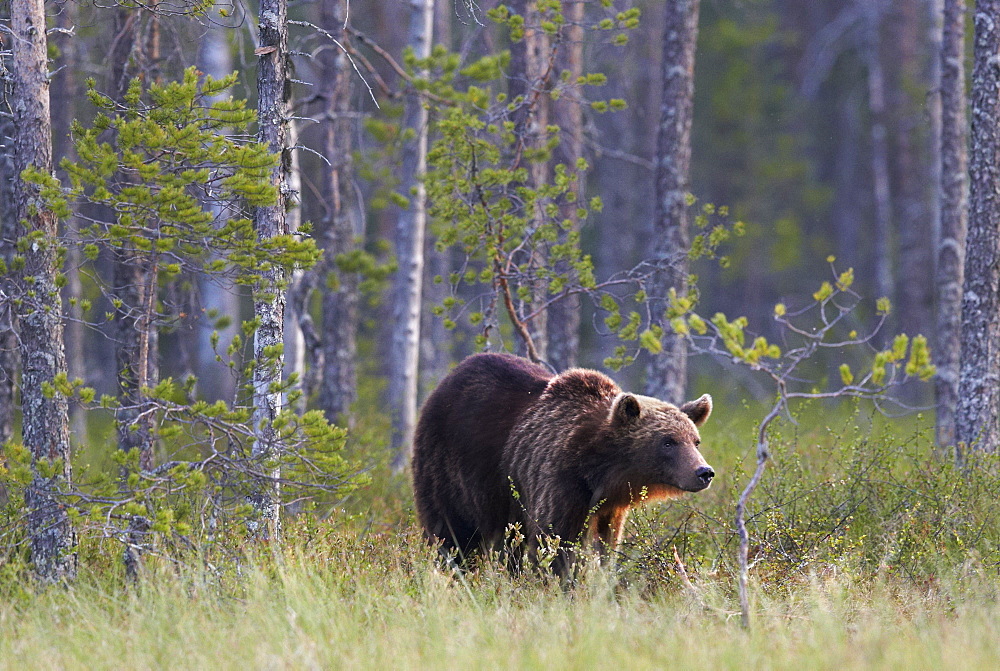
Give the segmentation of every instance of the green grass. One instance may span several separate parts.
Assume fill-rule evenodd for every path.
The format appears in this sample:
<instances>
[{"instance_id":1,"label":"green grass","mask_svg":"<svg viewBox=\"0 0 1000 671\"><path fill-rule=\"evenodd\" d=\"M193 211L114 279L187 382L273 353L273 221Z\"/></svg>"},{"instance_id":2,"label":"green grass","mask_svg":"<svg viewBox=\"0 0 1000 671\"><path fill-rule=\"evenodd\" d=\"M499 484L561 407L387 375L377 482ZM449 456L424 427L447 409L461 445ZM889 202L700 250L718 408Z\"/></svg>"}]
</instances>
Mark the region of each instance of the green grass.
<instances>
[{"instance_id":1,"label":"green grass","mask_svg":"<svg viewBox=\"0 0 1000 671\"><path fill-rule=\"evenodd\" d=\"M703 434L705 455L721 475L709 491L633 515L616 567L587 567L575 589L565 590L551 576L512 576L489 561L458 577L443 570L415 526L408 484L376 465L370 481L324 522L304 515L290 523L279 555L198 557L163 538L138 587L124 583L117 543L81 532L79 580L72 586L35 590L11 564L0 568L0 668L518 668L872 669L1000 668L1000 480L995 457L985 457L961 471L933 450L930 418L889 421L864 411L814 405L797 409L798 423L781 422L773 434L774 459L750 508L752 613L751 631L741 629L735 585L733 504L753 461L753 407L714 416ZM376 450L378 430L358 431L360 449ZM675 558L675 548L691 580L686 585ZM224 544L232 550L245 542L235 535Z\"/></svg>"},{"instance_id":2,"label":"green grass","mask_svg":"<svg viewBox=\"0 0 1000 671\"><path fill-rule=\"evenodd\" d=\"M84 575L75 587L50 589L26 599L0 604L0 668L486 668L734 668L875 668L938 669L960 664L964 668L996 668L1000 663L1000 606L996 601L998 584L972 572L954 575L930 588L882 580L856 582L845 575L814 575L777 598L756 592L754 627L749 633L741 630L727 585L708 576L693 575L694 593L676 583L651 595L624 586L608 571L594 570L571 593L538 578L513 579L489 566L460 580L441 572L415 535L358 540L334 539L289 553L266 569L246 569L241 577L222 587L191 571L149 576L141 590L112 589L99 577Z\"/></svg>"}]
</instances>

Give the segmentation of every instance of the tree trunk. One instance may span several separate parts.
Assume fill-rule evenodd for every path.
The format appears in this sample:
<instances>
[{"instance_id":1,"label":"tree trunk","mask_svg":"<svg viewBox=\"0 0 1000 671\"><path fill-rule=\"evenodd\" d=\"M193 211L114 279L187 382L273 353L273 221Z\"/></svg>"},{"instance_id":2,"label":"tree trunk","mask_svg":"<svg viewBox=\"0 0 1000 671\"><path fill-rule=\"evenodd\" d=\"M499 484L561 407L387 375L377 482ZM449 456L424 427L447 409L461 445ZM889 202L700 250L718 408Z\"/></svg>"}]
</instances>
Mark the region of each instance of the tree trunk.
<instances>
[{"instance_id":1,"label":"tree trunk","mask_svg":"<svg viewBox=\"0 0 1000 671\"><path fill-rule=\"evenodd\" d=\"M198 390L201 396L211 400L223 399L233 402L236 390L235 378L227 371L220 368L211 344L212 333L216 330L212 320L205 315L201 315L198 322L198 342L196 354L198 370ZM219 329L219 348L223 354L235 335L239 332L241 317L239 296L235 291L200 273L198 277L201 305L206 311L215 310L220 315L232 317L232 323L224 329ZM215 23L222 19L215 10L212 20L206 28L201 42L198 58L199 69L216 80L233 73L233 60L225 26ZM222 207L218 204L212 204L212 212L217 217L221 215ZM229 93L223 92L218 97L227 97Z\"/></svg>"},{"instance_id":2,"label":"tree trunk","mask_svg":"<svg viewBox=\"0 0 1000 671\"><path fill-rule=\"evenodd\" d=\"M301 389L307 370L307 347L300 317L299 310L308 310L308 304L304 302L300 305L295 302L295 295L308 295L301 284L312 281L303 269L297 268L292 272L286 296L286 308L284 314L284 360L283 373L286 380L296 379L295 388ZM299 140L299 127L296 120L290 118L288 124L288 134L286 144L289 149L289 168L286 175L286 227L289 232L296 233L301 225L302 216L301 193L302 188L301 167L297 147ZM300 415L305 412L308 400L303 394L293 406L295 411ZM294 100L289 98L288 109L294 109ZM282 403L287 402L287 393L283 398Z\"/></svg>"},{"instance_id":3,"label":"tree trunk","mask_svg":"<svg viewBox=\"0 0 1000 671\"><path fill-rule=\"evenodd\" d=\"M33 241L24 248L24 267L18 278L24 302L20 310L20 336L22 371L22 440L32 454L33 478L25 493L25 503L28 510L28 534L32 562L38 576L46 582L72 578L75 573L72 530L59 491L69 486L71 473L67 399L57 393L48 398L42 386L67 371L64 349L60 297L56 282L58 272L57 219L39 197L37 188L24 182L21 173L30 167L46 175L52 172L52 146L49 97L46 26L43 0L22 0L12 3L12 30L17 46L13 51L14 177L13 186L16 214L23 235L33 236Z\"/></svg>"},{"instance_id":4,"label":"tree trunk","mask_svg":"<svg viewBox=\"0 0 1000 671\"><path fill-rule=\"evenodd\" d=\"M920 6L916 0L894 3L887 17L885 35L891 36L890 51L881 50L881 58L889 57L885 68L889 73L889 125L893 134L891 167L893 188L893 219L898 243L898 266L896 287L898 323L901 330L912 335L923 333L933 335L930 326L933 322L933 284L929 279L934 265L933 239L928 199L933 176L924 148L928 96L922 94L932 88L921 65L923 34L920 30ZM914 386L909 395L920 390Z\"/></svg>"},{"instance_id":5,"label":"tree trunk","mask_svg":"<svg viewBox=\"0 0 1000 671\"><path fill-rule=\"evenodd\" d=\"M972 90L972 137L970 169L970 206L966 252L962 309L961 366L956 420L958 441L969 448L995 452L1000 441L1000 304L1000 95L1000 71L996 63L1000 49L1000 0L976 0L975 33Z\"/></svg>"},{"instance_id":6,"label":"tree trunk","mask_svg":"<svg viewBox=\"0 0 1000 671\"><path fill-rule=\"evenodd\" d=\"M319 404L330 422L342 421L349 413L357 393L357 374L356 370L358 314L358 278L356 273L339 271L336 265L338 257L357 249L360 233L360 218L350 209L354 199L351 181L352 122L348 116L351 106L353 72L347 54L332 42L321 54L322 79L320 94L323 106L323 152L330 165L322 165L321 193L323 197L324 215L322 220L324 252L320 285L322 294L322 350L323 372L320 383ZM345 0L323 0L320 10L320 26L339 42L344 43L344 17L348 8Z\"/></svg>"},{"instance_id":7,"label":"tree trunk","mask_svg":"<svg viewBox=\"0 0 1000 671\"><path fill-rule=\"evenodd\" d=\"M421 178L426 169L428 142L428 114L419 95L415 91L407 102L407 125L417 133L417 141L405 150L402 168L402 191L410 200L410 208L401 212L398 220L396 246L399 269L395 280L393 334L390 356L389 394L393 428L392 432L393 470L398 473L407 465L412 449L412 437L416 422L419 357L419 341L426 218L425 188ZM431 50L434 0L410 0L411 15L409 45L418 59L428 58Z\"/></svg>"},{"instance_id":8,"label":"tree trunk","mask_svg":"<svg viewBox=\"0 0 1000 671\"><path fill-rule=\"evenodd\" d=\"M115 414L120 449L125 452L137 449L140 469L147 470L153 468L154 416L143 388L154 386L158 379L158 336L156 324L156 313L158 286L155 254L128 246L116 255L113 264L113 288L115 297L120 301L114 323L116 365L120 406ZM133 9L118 9L115 15L116 36L113 50L112 75L119 101L124 99L130 79L134 76L151 76L148 64L158 59L159 40L156 15L150 14L149 39L143 43L139 29L141 14Z\"/></svg>"},{"instance_id":9,"label":"tree trunk","mask_svg":"<svg viewBox=\"0 0 1000 671\"><path fill-rule=\"evenodd\" d=\"M937 253L937 279L938 303L935 388L937 401L936 436L938 446L943 448L954 445L957 439L955 414L959 396L959 378L961 359L962 296L968 207L967 167L966 90L964 61L965 55L965 0L944 0L943 37L940 54L941 90L940 193L940 242Z\"/></svg>"},{"instance_id":10,"label":"tree trunk","mask_svg":"<svg viewBox=\"0 0 1000 671\"><path fill-rule=\"evenodd\" d=\"M655 257L670 266L659 274L651 291L653 318L661 320L668 307L667 297L671 287L683 296L687 287L689 237L686 198L689 188L695 53L699 12L699 0L680 0L665 4L664 44L661 70L663 83L656 166L656 215L654 223ZM686 382L686 342L663 323L666 333L663 338L663 351L652 358L648 367L645 391L649 395L675 403L683 401Z\"/></svg>"},{"instance_id":11,"label":"tree trunk","mask_svg":"<svg viewBox=\"0 0 1000 671\"><path fill-rule=\"evenodd\" d=\"M891 197L888 158L888 146L886 126L885 81L884 73L879 55L879 38L880 8L873 7L868 10L865 44L863 48L867 69L868 102L871 119L871 160L875 210L874 253L875 281L876 292L879 297L894 298L891 244Z\"/></svg>"},{"instance_id":12,"label":"tree trunk","mask_svg":"<svg viewBox=\"0 0 1000 671\"><path fill-rule=\"evenodd\" d=\"M19 362L16 329L16 314L12 300L16 290L11 284L14 278L12 273L0 274L0 447L14 438L15 399L16 379ZM14 129L11 115L0 115L0 259L9 270L14 255L17 232L17 219L12 186L15 174L13 150ZM1 81L3 100L14 100L10 80L6 77Z\"/></svg>"},{"instance_id":13,"label":"tree trunk","mask_svg":"<svg viewBox=\"0 0 1000 671\"><path fill-rule=\"evenodd\" d=\"M116 361L118 373L120 407L115 413L120 447L122 451L138 450L140 468L147 471L153 467L154 417L143 389L155 386L158 377L157 346L154 334L157 285L155 263L145 252L134 250L130 252L122 251L114 264L114 293L122 305L116 312Z\"/></svg>"},{"instance_id":14,"label":"tree trunk","mask_svg":"<svg viewBox=\"0 0 1000 671\"><path fill-rule=\"evenodd\" d=\"M536 25L540 19L537 10L525 0L515 0L511 5L512 11L525 18L525 30L523 39L511 45L509 95L511 102L517 105L517 98L523 99L514 112L515 134L524 148L537 149L544 144L546 131L549 121L548 70L549 40L546 34ZM527 330L538 359L544 361L548 360L547 313L542 311L526 321ZM548 162L535 160L525 166L528 171L528 188L537 189L546 182ZM532 296L529 305L524 306L524 312L531 313L547 296L547 287L537 282L532 288ZM537 249L533 249L529 265L530 269L535 270L544 265L546 261ZM532 215L536 227L544 216L538 203ZM525 350L530 354L531 349L525 344Z\"/></svg>"},{"instance_id":15,"label":"tree trunk","mask_svg":"<svg viewBox=\"0 0 1000 671\"><path fill-rule=\"evenodd\" d=\"M454 355L454 336L445 328L443 319L429 310L424 310L421 329L420 382L418 389L429 392L446 375ZM433 306L442 304L448 295L448 285L446 281L435 283L434 278L439 276L446 280L453 266L451 262L455 249L437 251L433 236L426 236L425 250L424 304ZM452 50L452 16L457 12L453 2L434 2L434 24L433 28L434 42Z\"/></svg>"},{"instance_id":16,"label":"tree trunk","mask_svg":"<svg viewBox=\"0 0 1000 671\"><path fill-rule=\"evenodd\" d=\"M561 371L577 365L579 351L580 301L578 295L571 295L552 305L549 310L547 325L547 349L548 361L556 370ZM553 163L563 163L573 170L578 160L583 157L583 114L580 101L573 100L571 96L563 96L552 104L556 124L561 127L561 143L556 152ZM570 81L574 83L583 72L583 36L584 2L573 2L566 7L567 24L563 29L563 41L559 56L558 71L570 73ZM583 184L579 182L573 188L577 202L565 203L561 209L560 219L572 221L572 231L579 231L580 225L577 209L583 200ZM566 264L559 264L557 272L567 272ZM561 231L560 242L565 243L566 231Z\"/></svg>"},{"instance_id":17,"label":"tree trunk","mask_svg":"<svg viewBox=\"0 0 1000 671\"><path fill-rule=\"evenodd\" d=\"M79 73L80 61L77 36L63 36L59 41L60 58L57 63L57 72L53 73L51 97L54 157L74 157L74 147L69 135L72 122L76 115L76 102L80 99L79 84ZM68 319L65 326L65 343L70 378L90 379L88 368L91 363L86 354L86 331L83 321L83 315L79 305L71 306L67 300L64 309ZM81 299L83 290L80 273L82 263L81 246L77 238L77 223L75 217L68 220L66 233L69 240L66 251L65 271L67 280L65 295L66 299ZM87 438L87 410L78 404L70 406L70 429L74 444L79 445L85 443ZM79 3L65 3L56 16L57 27L66 30L74 29L80 13Z\"/></svg>"},{"instance_id":18,"label":"tree trunk","mask_svg":"<svg viewBox=\"0 0 1000 671\"><path fill-rule=\"evenodd\" d=\"M265 240L288 233L285 211L289 157L287 142L288 106L290 83L288 79L287 0L262 0L259 10L258 87L259 130L257 140L281 157L271 174L270 183L279 192L275 205L254 208L253 225L259 240ZM261 464L276 456L279 449L277 432L272 424L281 410L281 393L275 389L281 386L283 364L284 322L285 297L284 292L285 273L279 267L263 273L263 279L254 287L254 314L259 326L254 334L253 401L252 421L255 438L252 450L253 459ZM259 539L276 541L278 537L280 504L279 497L278 470L269 472L270 480L259 484L251 499L259 517L259 526L254 531Z\"/></svg>"}]
</instances>

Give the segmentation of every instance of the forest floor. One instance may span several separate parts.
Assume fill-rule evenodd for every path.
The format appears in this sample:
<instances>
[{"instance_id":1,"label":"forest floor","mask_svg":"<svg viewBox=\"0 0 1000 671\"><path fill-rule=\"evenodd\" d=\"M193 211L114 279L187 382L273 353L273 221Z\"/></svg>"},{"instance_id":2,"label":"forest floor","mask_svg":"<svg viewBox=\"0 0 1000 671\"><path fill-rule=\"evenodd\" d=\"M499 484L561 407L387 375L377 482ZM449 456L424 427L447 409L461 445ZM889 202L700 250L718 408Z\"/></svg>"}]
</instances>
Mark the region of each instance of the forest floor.
<instances>
[{"instance_id":1,"label":"forest floor","mask_svg":"<svg viewBox=\"0 0 1000 671\"><path fill-rule=\"evenodd\" d=\"M742 628L736 589L732 507L753 460L751 424L714 417L703 433L706 456L720 474L708 492L634 514L614 567L588 565L570 590L545 572L512 576L493 560L459 574L446 569L419 535L406 480L378 475L324 520L303 515L287 524L284 544L257 556L149 558L138 585L128 585L121 574L119 545L100 539L81 539L79 579L72 586L36 589L0 579L0 668L354 668L358 669L511 668L872 669L1000 668L1000 477L991 458L959 469L932 448L927 417L891 423L860 411L831 413L822 406L774 429L774 460L751 507L751 627Z\"/></svg>"},{"instance_id":2,"label":"forest floor","mask_svg":"<svg viewBox=\"0 0 1000 671\"><path fill-rule=\"evenodd\" d=\"M304 668L405 669L442 668L523 669L691 668L708 669L898 669L1000 668L1000 608L997 581L943 582L930 588L879 581L859 584L847 576L817 576L778 597L756 593L752 629L743 630L727 585L693 575L694 591L672 590L650 595L619 585L605 573L596 573L569 593L550 583L516 581L497 572L481 572L462 581L442 573L427 555L410 565L411 551L388 542L327 555L297 554L268 571L249 570L239 579L239 589L226 595L193 576L159 576L137 591L109 590L85 579L70 589L53 589L20 603L0 603L0 668L122 669L127 668Z\"/></svg>"}]
</instances>

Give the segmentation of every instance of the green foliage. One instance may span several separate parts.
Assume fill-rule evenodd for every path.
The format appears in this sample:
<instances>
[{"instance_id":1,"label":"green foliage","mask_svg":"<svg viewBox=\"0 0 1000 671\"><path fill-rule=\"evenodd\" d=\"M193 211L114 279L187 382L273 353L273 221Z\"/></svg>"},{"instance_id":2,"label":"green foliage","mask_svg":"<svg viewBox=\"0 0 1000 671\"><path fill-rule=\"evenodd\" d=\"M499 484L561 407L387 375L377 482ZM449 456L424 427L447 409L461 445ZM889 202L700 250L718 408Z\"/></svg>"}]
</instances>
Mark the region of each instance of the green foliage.
<instances>
[{"instance_id":1,"label":"green foliage","mask_svg":"<svg viewBox=\"0 0 1000 671\"><path fill-rule=\"evenodd\" d=\"M752 578L761 594L787 594L819 574L861 581L900 580L924 587L971 561L984 566L1000 561L1000 485L997 455L976 454L975 462L961 466L935 448L932 425L922 417L890 421L856 403L792 404L790 418L778 422L769 430L771 457L774 463L749 506L746 522L751 533ZM759 412L750 405L743 412L748 418L727 418L724 430L707 424L703 432L704 452L720 475L710 489L691 499L636 514L618 563L629 580L652 585L674 582L676 565L670 546L675 543L686 567L695 574L708 569L715 575L732 575L736 570L730 544L732 532L728 523L733 503L755 465L743 446L756 429L747 420Z\"/></svg>"},{"instance_id":2,"label":"green foliage","mask_svg":"<svg viewBox=\"0 0 1000 671\"><path fill-rule=\"evenodd\" d=\"M540 302L550 303L572 293L592 293L600 299L591 257L581 250L578 222L585 222L590 211L601 209L601 199L581 200L588 162L553 166L539 183L538 167L547 165L561 140L562 129L551 124L532 137L517 121L539 103L535 98L509 96L506 80L510 63L510 52L492 53L467 63L438 45L427 60L417 59L411 50L404 55L404 64L413 76L412 87L426 96L436 138L429 150L425 186L437 249L456 248L469 258L464 271L448 278L453 300L433 310L452 329L462 319L481 331L480 344L485 344L485 334L499 335L499 312L506 311L513 322L523 323ZM358 159L363 175L380 183L372 205L407 207L410 195L394 193L393 157L409 139L393 117L367 122L365 127L381 148ZM503 4L485 12L491 20L506 27L512 42L519 42L530 28L550 34L557 49L562 48L568 26L560 0L548 0L534 4L524 16ZM601 73L587 73L574 80L567 71L545 83L543 94L554 100L567 97L584 98L584 87L600 87L607 79ZM598 11L612 22L610 26L626 32L638 26L639 10L632 8L613 14L608 6ZM479 285L484 291L474 303L457 300L460 285ZM621 110L627 106L622 99L588 101L594 110ZM598 30L598 18L589 27ZM642 341L653 345L647 333Z\"/></svg>"},{"instance_id":3,"label":"green foliage","mask_svg":"<svg viewBox=\"0 0 1000 671\"><path fill-rule=\"evenodd\" d=\"M68 187L52 176L29 174L28 178L39 185L46 202L60 216L69 216L71 202L82 201L103 206L116 215L112 220L95 222L79 230L88 258L94 258L100 245L120 253L146 256L154 268L158 262L166 280L176 278L180 273L198 272L232 276L238 284L255 285L272 268L310 267L320 258L314 240L283 234L259 242L250 222L233 209L234 202L249 207L273 205L277 191L269 176L278 159L264 145L239 139L238 132L245 131L256 115L245 101L219 98L237 82L235 73L220 80L200 76L194 67L186 69L182 80L144 87L138 78L132 81L121 104L98 92L90 81L87 96L99 111L90 128L75 122L72 131L77 160L64 159L60 165L67 175ZM228 213L221 222L217 213L219 208ZM164 255L171 262L159 262Z\"/></svg>"},{"instance_id":4,"label":"green foliage","mask_svg":"<svg viewBox=\"0 0 1000 671\"><path fill-rule=\"evenodd\" d=\"M928 427L922 420L886 422L866 411L824 404L794 408L796 423L782 422L773 436L778 464L748 515L754 534L753 597L760 616L751 632L741 629L734 615L731 502L749 467L744 446L753 428L746 418L760 413L753 404L706 424L703 445L719 475L710 490L632 513L615 567L586 566L570 594L547 574L512 575L490 558L460 575L442 568L435 549L424 543L415 525L406 489L363 493L362 515L292 518L283 548L245 553L238 567L225 560L226 552L244 539L219 532L203 550L149 555L140 589L130 589L120 566L118 541L92 534L82 537L78 557L89 570L70 588L34 589L27 577L26 550L15 536L0 551L0 621L10 623L0 641L0 657L27 666L143 667L176 657L176 650L231 668L277 659L294 666L363 666L382 659L405 668L443 668L452 666L602 668L608 661L640 668L666 667L684 658L713 669L744 669L749 658L763 668L829 667L831 658L842 668L945 668L956 659L973 668L995 668L1000 656L995 634L1000 586L996 573L1000 496L996 459L988 458L963 471L935 457ZM171 548L170 535L163 535L158 550ZM196 509L173 514L197 520ZM175 524L165 513L155 523Z\"/></svg>"},{"instance_id":5,"label":"green foliage","mask_svg":"<svg viewBox=\"0 0 1000 671\"><path fill-rule=\"evenodd\" d=\"M75 204L99 205L79 230L85 264L93 265L103 250L130 268L141 269L154 293L144 304L129 304L130 293L101 283L101 272L89 273L114 310L105 319L129 319L138 332L163 328L183 318L184 302L169 304L169 297L186 291L198 276L275 291L284 289L267 282L276 269L310 268L321 255L305 226L295 235L279 235L260 240L245 212L250 208L274 205L277 191L270 178L278 159L264 145L244 139L256 115L244 100L222 99L222 94L237 82L234 74L216 81L189 67L180 81L146 85L134 79L120 102L101 94L90 81L87 96L99 110L91 126L74 123L72 131L77 160L62 160L67 182L29 170L25 177L37 184L53 212L67 217ZM315 411L297 415L290 410L300 394L293 379L273 383L269 391L282 394L288 404L264 428L275 437L266 461L255 455L251 381L258 368L279 366L284 347L268 347L257 361L245 350L262 322L254 318L228 344L212 338L221 370L205 372L232 375L243 385L234 400L209 402L198 397L194 376L181 381L169 377L145 386L137 379L129 393L97 399L95 390L63 374L42 384L43 395L73 398L93 417L114 409L117 430L137 434L141 414L159 458L157 464L140 466L139 449L116 450L93 465L78 464L75 489L62 493L62 502L81 541L107 537L182 563L192 548L227 545L226 552L237 552L245 536L240 532L251 513L246 497L268 488L273 470L282 469L281 503L300 512L330 505L363 481L356 465L343 455L346 433ZM51 478L63 468L61 462L38 459L33 464L25 447L11 443L0 452L0 490L7 501L22 501L32 477ZM370 276L384 277L385 271L364 258L355 260ZM32 234L19 240L17 245L60 245ZM235 316L211 312L215 328L224 328ZM12 507L0 528L5 530L20 513ZM93 302L86 298L77 303L87 314Z\"/></svg>"}]
</instances>

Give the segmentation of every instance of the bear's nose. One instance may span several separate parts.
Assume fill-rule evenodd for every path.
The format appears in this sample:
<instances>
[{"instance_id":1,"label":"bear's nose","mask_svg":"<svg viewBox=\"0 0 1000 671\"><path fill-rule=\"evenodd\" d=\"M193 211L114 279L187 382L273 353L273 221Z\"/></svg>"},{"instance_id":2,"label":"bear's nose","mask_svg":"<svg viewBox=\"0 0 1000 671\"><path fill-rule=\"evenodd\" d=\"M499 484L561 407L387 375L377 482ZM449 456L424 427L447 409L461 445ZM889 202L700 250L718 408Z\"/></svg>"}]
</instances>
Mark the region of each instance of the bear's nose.
<instances>
[{"instance_id":1,"label":"bear's nose","mask_svg":"<svg viewBox=\"0 0 1000 671\"><path fill-rule=\"evenodd\" d=\"M713 478L715 474L713 469L709 466L704 466L697 469L695 475L705 483L706 485L710 483Z\"/></svg>"}]
</instances>

